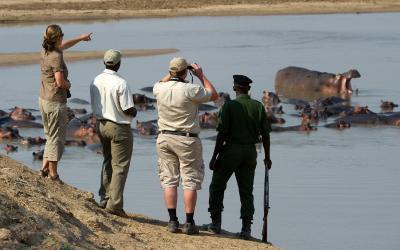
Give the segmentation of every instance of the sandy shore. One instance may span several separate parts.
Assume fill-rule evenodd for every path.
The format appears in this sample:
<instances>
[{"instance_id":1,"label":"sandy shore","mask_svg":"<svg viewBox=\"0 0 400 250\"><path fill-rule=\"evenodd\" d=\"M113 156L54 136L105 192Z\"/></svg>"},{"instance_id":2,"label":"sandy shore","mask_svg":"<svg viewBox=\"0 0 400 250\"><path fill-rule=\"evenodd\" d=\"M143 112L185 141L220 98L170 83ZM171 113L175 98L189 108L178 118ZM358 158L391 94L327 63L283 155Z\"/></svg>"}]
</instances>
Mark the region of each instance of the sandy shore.
<instances>
[{"instance_id":1,"label":"sandy shore","mask_svg":"<svg viewBox=\"0 0 400 250\"><path fill-rule=\"evenodd\" d=\"M169 1L155 0L151 1L133 0L110 0L106 1L98 0L2 0L0 3L0 22L4 24L27 22L48 22L71 21L132 18L155 17L192 16L249 15L299 14L336 13L359 13L382 12L400 12L400 1L396 0L323 0L318 1L308 0L243 0L239 1L223 0L200 0L196 1L188 0L173 0Z\"/></svg>"},{"instance_id":2,"label":"sandy shore","mask_svg":"<svg viewBox=\"0 0 400 250\"><path fill-rule=\"evenodd\" d=\"M40 60L40 52L27 52L25 53L0 53L0 67L8 66L23 65L34 64L38 64ZM64 53L64 57L67 62L87 60L102 59L105 51L67 51ZM164 49L134 49L122 50L123 57L135 57L150 56L174 53L178 52L180 50L169 48Z\"/></svg>"},{"instance_id":3,"label":"sandy shore","mask_svg":"<svg viewBox=\"0 0 400 250\"><path fill-rule=\"evenodd\" d=\"M108 214L97 206L91 193L80 190L66 184L62 185L54 183L50 180L40 177L37 172L7 157L0 154L0 249L7 249L155 249L262 249L277 250L276 247L262 243L258 240L246 241L235 238L232 233L226 233L219 235L214 235L202 230L199 236L188 236L182 233L172 234L166 230L166 222L152 219L142 215L129 213L129 218L123 218Z\"/></svg>"}]
</instances>

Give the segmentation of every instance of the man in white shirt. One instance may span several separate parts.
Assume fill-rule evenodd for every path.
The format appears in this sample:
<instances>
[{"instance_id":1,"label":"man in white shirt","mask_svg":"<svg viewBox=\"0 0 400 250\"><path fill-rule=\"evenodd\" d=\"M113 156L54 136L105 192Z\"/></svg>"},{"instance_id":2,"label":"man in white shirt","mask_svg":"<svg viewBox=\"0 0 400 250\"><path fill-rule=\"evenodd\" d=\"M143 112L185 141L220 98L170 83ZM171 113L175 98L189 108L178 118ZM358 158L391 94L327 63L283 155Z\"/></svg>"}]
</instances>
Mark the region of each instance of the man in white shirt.
<instances>
[{"instance_id":1,"label":"man in white shirt","mask_svg":"<svg viewBox=\"0 0 400 250\"><path fill-rule=\"evenodd\" d=\"M170 218L168 225L168 230L173 233L177 232L179 228L179 223L176 215L177 197L177 187L181 178L184 192L184 200L186 216L186 222L183 228L183 232L187 234L197 234L198 230L193 219L197 196L197 190L201 190L201 186L204 176L204 164L202 156L202 146L201 141L198 137L200 130L198 115L198 107L200 103L218 100L218 94L214 87L204 75L201 67L196 64L188 64L184 58L173 58L169 65L169 74L164 77L160 82L156 83L153 89L153 93L157 100L158 116L158 124L160 133L157 140L157 150L159 158L159 175L162 186L164 190L164 197ZM202 84L202 86L196 84L188 83L185 79L189 70L198 77Z\"/></svg>"},{"instance_id":2,"label":"man in white shirt","mask_svg":"<svg viewBox=\"0 0 400 250\"><path fill-rule=\"evenodd\" d=\"M90 87L91 103L93 113L97 120L98 132L103 149L104 160L102 165L101 180L101 184L99 192L100 198L100 207L105 208L107 212L123 217L127 216L123 209L123 193L125 184L129 169L133 146L133 136L131 130L131 121L136 115L136 110L134 106L132 94L127 83L117 72L121 64L121 52L112 49L105 52L104 57L105 71L96 77Z\"/></svg>"}]
</instances>

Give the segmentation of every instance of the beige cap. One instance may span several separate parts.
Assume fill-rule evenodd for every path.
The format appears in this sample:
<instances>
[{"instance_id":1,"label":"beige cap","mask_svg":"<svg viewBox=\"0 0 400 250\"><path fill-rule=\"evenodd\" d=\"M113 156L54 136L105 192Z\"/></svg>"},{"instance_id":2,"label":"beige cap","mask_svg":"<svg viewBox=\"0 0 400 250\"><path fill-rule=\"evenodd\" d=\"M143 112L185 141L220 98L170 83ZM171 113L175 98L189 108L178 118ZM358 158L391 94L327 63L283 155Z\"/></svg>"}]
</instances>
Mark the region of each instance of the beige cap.
<instances>
[{"instance_id":1,"label":"beige cap","mask_svg":"<svg viewBox=\"0 0 400 250\"><path fill-rule=\"evenodd\" d=\"M170 72L178 72L182 71L188 67L190 65L184 58L180 57L176 57L172 59L169 64L169 68Z\"/></svg>"},{"instance_id":2,"label":"beige cap","mask_svg":"<svg viewBox=\"0 0 400 250\"><path fill-rule=\"evenodd\" d=\"M113 66L119 63L121 59L121 52L117 50L111 49L107 51L106 51L104 55L104 63L109 66Z\"/></svg>"}]
</instances>

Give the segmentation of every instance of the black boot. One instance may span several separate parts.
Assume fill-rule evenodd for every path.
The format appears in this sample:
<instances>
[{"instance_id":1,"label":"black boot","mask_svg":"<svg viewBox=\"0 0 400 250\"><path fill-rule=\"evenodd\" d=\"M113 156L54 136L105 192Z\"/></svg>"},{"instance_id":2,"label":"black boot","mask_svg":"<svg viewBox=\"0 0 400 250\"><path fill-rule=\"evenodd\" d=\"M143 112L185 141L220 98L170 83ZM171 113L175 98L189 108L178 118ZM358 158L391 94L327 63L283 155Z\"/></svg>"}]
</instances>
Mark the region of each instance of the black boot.
<instances>
[{"instance_id":1,"label":"black boot","mask_svg":"<svg viewBox=\"0 0 400 250\"><path fill-rule=\"evenodd\" d=\"M212 220L211 224L208 225L208 231L216 234L220 234L221 232L221 224L222 220L221 217L221 212L217 212L215 213L211 213L211 218Z\"/></svg>"},{"instance_id":2,"label":"black boot","mask_svg":"<svg viewBox=\"0 0 400 250\"><path fill-rule=\"evenodd\" d=\"M246 240L252 239L251 238L251 229L252 219L248 218L242 218L242 228L240 233L239 234L239 238Z\"/></svg>"}]
</instances>

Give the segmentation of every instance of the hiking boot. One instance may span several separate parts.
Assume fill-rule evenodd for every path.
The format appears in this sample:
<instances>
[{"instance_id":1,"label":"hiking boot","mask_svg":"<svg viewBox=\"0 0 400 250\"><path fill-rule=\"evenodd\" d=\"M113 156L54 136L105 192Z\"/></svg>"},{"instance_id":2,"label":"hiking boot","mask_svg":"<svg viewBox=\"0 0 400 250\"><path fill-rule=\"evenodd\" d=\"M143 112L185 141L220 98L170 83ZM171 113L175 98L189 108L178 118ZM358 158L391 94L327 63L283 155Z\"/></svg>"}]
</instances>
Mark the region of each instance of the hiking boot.
<instances>
[{"instance_id":1,"label":"hiking boot","mask_svg":"<svg viewBox=\"0 0 400 250\"><path fill-rule=\"evenodd\" d=\"M208 223L207 229L208 231L213 233L216 234L220 234L221 232L221 213L211 213L211 217L212 221L209 225Z\"/></svg>"},{"instance_id":2,"label":"hiking boot","mask_svg":"<svg viewBox=\"0 0 400 250\"><path fill-rule=\"evenodd\" d=\"M241 231L238 236L240 238L246 240L250 240L251 238L251 228L252 220L247 218L243 218L242 221L242 227Z\"/></svg>"},{"instance_id":3,"label":"hiking boot","mask_svg":"<svg viewBox=\"0 0 400 250\"><path fill-rule=\"evenodd\" d=\"M120 217L127 218L129 217L123 209L114 210L107 208L105 208L105 211L109 213Z\"/></svg>"},{"instance_id":4,"label":"hiking boot","mask_svg":"<svg viewBox=\"0 0 400 250\"><path fill-rule=\"evenodd\" d=\"M183 227L182 232L188 235L199 234L199 230L197 226L196 227L195 223L188 223L188 222L183 225Z\"/></svg>"},{"instance_id":5,"label":"hiking boot","mask_svg":"<svg viewBox=\"0 0 400 250\"><path fill-rule=\"evenodd\" d=\"M179 227L179 223L176 219L175 221L169 221L168 224L167 228L169 232L173 233L177 233L179 230L180 232Z\"/></svg>"},{"instance_id":6,"label":"hiking boot","mask_svg":"<svg viewBox=\"0 0 400 250\"><path fill-rule=\"evenodd\" d=\"M220 234L221 232L221 222L213 221L211 223L207 225L207 230L212 233L216 234Z\"/></svg>"},{"instance_id":7,"label":"hiking boot","mask_svg":"<svg viewBox=\"0 0 400 250\"><path fill-rule=\"evenodd\" d=\"M102 200L98 203L98 207L103 208L101 209L105 209L107 205L108 200L104 200L106 199Z\"/></svg>"}]
</instances>

